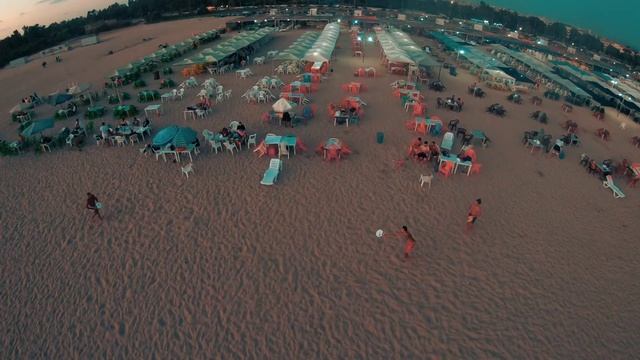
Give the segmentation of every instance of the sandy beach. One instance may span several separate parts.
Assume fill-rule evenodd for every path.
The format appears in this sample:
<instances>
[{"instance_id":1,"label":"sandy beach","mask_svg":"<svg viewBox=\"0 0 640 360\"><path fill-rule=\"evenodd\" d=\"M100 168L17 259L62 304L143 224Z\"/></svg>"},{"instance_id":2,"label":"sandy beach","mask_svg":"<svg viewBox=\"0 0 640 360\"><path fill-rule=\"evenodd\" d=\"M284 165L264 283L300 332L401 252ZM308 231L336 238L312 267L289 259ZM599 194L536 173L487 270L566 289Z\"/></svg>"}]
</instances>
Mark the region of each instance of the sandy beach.
<instances>
[{"instance_id":1,"label":"sandy beach","mask_svg":"<svg viewBox=\"0 0 640 360\"><path fill-rule=\"evenodd\" d=\"M260 117L272 104L249 104L240 96L264 75L270 75L278 62L250 66L256 76L240 80L232 73L214 77L234 94L230 100L214 105L213 114L205 119L183 120L184 106L195 104L198 88L188 89L183 100L165 104L165 113L152 122L154 133L169 123L216 131L237 119L246 124L249 133L296 134L310 149L286 159L276 186L264 187L259 182L270 161L244 149L236 155L210 153L208 146L193 160L194 173L186 180L178 164L140 155L139 146L97 147L93 141L81 151L55 148L52 153L0 157L0 305L0 348L4 358L106 358L441 359L632 359L640 354L640 282L636 279L640 271L640 191L616 179L627 198L617 199L578 163L582 152L596 159L640 161L640 152L629 140L640 133L640 127L609 108L604 123L592 117L587 107L564 113L559 102L544 99L542 106L532 106L529 93L521 106L506 101L507 93L484 88L488 95L481 99L467 95L467 86L478 79L462 69L456 78L443 69L444 94L423 89L429 114L438 115L446 122L457 117L466 129L481 129L493 140L487 148L477 148L481 174L436 176L430 189L420 188L419 175L433 173L433 166L408 160L402 169L394 169L394 160L405 159L408 145L418 135L403 126L412 116L401 107L389 84L404 77L387 74L379 63L379 48L366 43L364 65L378 68L378 77L355 79L352 73L364 60L351 56L349 33L341 33L332 72L311 97L319 112L313 121L291 129L262 123ZM71 82L91 82L97 90L114 69L155 51L159 43L175 43L200 32L223 26L226 19L207 18L138 26L104 34L102 43L63 54L64 61L43 70L38 62L0 71L0 83L5 84L0 106L6 120L0 123L0 139L17 139L17 125L9 120L6 112L24 96L36 90L40 95L68 87ZM564 132L561 126L568 118L578 123L582 146L569 148L563 161L522 147L522 132L542 128L555 138ZM339 85L352 80L362 81L368 88L360 96L369 104L359 126L334 126L326 111L328 103L339 103L346 95ZM354 152L341 162L327 162L311 150L330 137L341 138ZM395 232L406 224L416 239L416 249L407 263L402 261L403 241L390 238L376 239L375 231ZM257 53L285 49L307 29L274 34L273 40ZM482 197L484 213L470 234L465 232L466 211L473 200ZM104 202L103 223L93 222L84 206L88 190ZM466 101L462 113L436 108L436 98L453 94ZM509 111L503 119L486 113L484 108L498 101ZM528 117L537 108L546 111L551 119L545 126ZM611 133L611 141L603 142L592 133L604 125ZM385 132L384 144L376 144L376 132ZM146 75L150 89L157 89L159 82ZM74 122L58 121L52 133ZM418 45L434 42L413 36ZM295 75L282 75L282 81L291 82ZM109 112L104 121L116 124ZM442 138L425 137L440 143Z\"/></svg>"}]
</instances>

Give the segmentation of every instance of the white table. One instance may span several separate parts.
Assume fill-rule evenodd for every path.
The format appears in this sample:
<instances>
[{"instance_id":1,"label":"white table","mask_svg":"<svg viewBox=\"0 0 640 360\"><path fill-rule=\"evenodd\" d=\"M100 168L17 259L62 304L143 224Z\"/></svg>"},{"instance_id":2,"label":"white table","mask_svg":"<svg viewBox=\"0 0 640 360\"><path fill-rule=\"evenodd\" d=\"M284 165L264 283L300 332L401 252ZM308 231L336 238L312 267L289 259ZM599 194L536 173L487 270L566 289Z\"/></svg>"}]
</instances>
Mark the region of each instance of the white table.
<instances>
[{"instance_id":1,"label":"white table","mask_svg":"<svg viewBox=\"0 0 640 360\"><path fill-rule=\"evenodd\" d=\"M149 105L144 109L146 117L147 116L149 116L149 112L155 112L156 116L158 116L159 117L162 111L162 108L160 104L153 104Z\"/></svg>"},{"instance_id":2,"label":"white table","mask_svg":"<svg viewBox=\"0 0 640 360\"><path fill-rule=\"evenodd\" d=\"M248 68L246 69L242 69L236 70L236 77L238 77L245 78L251 74L251 70Z\"/></svg>"},{"instance_id":3,"label":"white table","mask_svg":"<svg viewBox=\"0 0 640 360\"><path fill-rule=\"evenodd\" d=\"M161 95L161 101L163 102L167 101L175 99L174 98L174 94L172 92L168 92Z\"/></svg>"},{"instance_id":4,"label":"white table","mask_svg":"<svg viewBox=\"0 0 640 360\"><path fill-rule=\"evenodd\" d=\"M183 112L184 120L187 120L187 117L189 114L194 121L196 118L195 110L187 110Z\"/></svg>"}]
</instances>

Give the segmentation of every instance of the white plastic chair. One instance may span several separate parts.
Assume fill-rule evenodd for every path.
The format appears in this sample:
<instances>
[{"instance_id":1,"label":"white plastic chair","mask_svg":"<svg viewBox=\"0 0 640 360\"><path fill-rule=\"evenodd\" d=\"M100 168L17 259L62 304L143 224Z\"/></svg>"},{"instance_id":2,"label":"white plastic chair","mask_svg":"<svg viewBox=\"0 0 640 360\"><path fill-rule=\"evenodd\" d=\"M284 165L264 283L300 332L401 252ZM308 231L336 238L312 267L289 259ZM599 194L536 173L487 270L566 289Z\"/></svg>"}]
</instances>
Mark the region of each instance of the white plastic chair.
<instances>
[{"instance_id":1,"label":"white plastic chair","mask_svg":"<svg viewBox=\"0 0 640 360\"><path fill-rule=\"evenodd\" d=\"M224 101L224 95L223 93L219 93L218 95L217 93L216 99L216 103L220 103Z\"/></svg>"},{"instance_id":2,"label":"white plastic chair","mask_svg":"<svg viewBox=\"0 0 640 360\"><path fill-rule=\"evenodd\" d=\"M289 151L286 144L284 143L279 143L279 151L278 158L279 158L284 155L286 155L288 159L289 157Z\"/></svg>"},{"instance_id":3,"label":"white plastic chair","mask_svg":"<svg viewBox=\"0 0 640 360\"><path fill-rule=\"evenodd\" d=\"M209 140L209 142L211 146L212 151L214 151L217 155L218 151L218 148L221 152L223 150L222 145L221 143L217 141L212 139L213 140Z\"/></svg>"},{"instance_id":4,"label":"white plastic chair","mask_svg":"<svg viewBox=\"0 0 640 360\"><path fill-rule=\"evenodd\" d=\"M233 131L237 131L237 127L241 124L237 121L234 121L230 122L229 126Z\"/></svg>"},{"instance_id":5,"label":"white plastic chair","mask_svg":"<svg viewBox=\"0 0 640 360\"><path fill-rule=\"evenodd\" d=\"M204 118L206 114L206 111L200 109L196 109L196 116L199 118L205 119Z\"/></svg>"},{"instance_id":6,"label":"white plastic chair","mask_svg":"<svg viewBox=\"0 0 640 360\"><path fill-rule=\"evenodd\" d=\"M252 134L248 137L247 144L247 145L250 149L250 145L253 144L255 148L256 145L257 147L257 134Z\"/></svg>"},{"instance_id":7,"label":"white plastic chair","mask_svg":"<svg viewBox=\"0 0 640 360\"><path fill-rule=\"evenodd\" d=\"M224 95L226 99L230 99L232 95L232 90L226 90L228 91L224 91Z\"/></svg>"},{"instance_id":8,"label":"white plastic chair","mask_svg":"<svg viewBox=\"0 0 640 360\"><path fill-rule=\"evenodd\" d=\"M234 155L234 150L238 151L237 150L235 143L224 142L224 145L227 151L231 152L232 155Z\"/></svg>"},{"instance_id":9,"label":"white plastic chair","mask_svg":"<svg viewBox=\"0 0 640 360\"><path fill-rule=\"evenodd\" d=\"M178 97L182 100L184 96L184 92L185 92L184 88L179 88L181 89L177 91L176 96L177 97Z\"/></svg>"},{"instance_id":10,"label":"white plastic chair","mask_svg":"<svg viewBox=\"0 0 640 360\"><path fill-rule=\"evenodd\" d=\"M194 173L193 167L191 161L190 163L183 167L181 167L181 171L187 178L188 180L189 176L189 173Z\"/></svg>"},{"instance_id":11,"label":"white plastic chair","mask_svg":"<svg viewBox=\"0 0 640 360\"><path fill-rule=\"evenodd\" d=\"M133 134L129 136L129 141L132 146L135 143L139 143L140 141L138 137L138 134Z\"/></svg>"},{"instance_id":12,"label":"white plastic chair","mask_svg":"<svg viewBox=\"0 0 640 360\"><path fill-rule=\"evenodd\" d=\"M123 136L115 136L115 140L117 145L120 146L124 146L126 143L126 138Z\"/></svg>"}]
</instances>

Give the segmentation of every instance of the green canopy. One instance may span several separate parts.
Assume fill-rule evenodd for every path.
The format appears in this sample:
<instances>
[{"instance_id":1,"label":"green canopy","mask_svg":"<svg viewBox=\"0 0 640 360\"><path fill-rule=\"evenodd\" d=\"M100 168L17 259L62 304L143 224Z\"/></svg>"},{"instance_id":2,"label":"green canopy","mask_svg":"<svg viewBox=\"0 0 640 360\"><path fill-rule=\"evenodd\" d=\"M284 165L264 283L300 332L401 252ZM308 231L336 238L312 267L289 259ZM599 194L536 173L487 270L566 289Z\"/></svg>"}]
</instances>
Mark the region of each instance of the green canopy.
<instances>
[{"instance_id":1,"label":"green canopy","mask_svg":"<svg viewBox=\"0 0 640 360\"><path fill-rule=\"evenodd\" d=\"M55 122L53 118L49 118L32 122L22 131L22 135L26 137L30 137L39 133L47 129L53 128Z\"/></svg>"}]
</instances>

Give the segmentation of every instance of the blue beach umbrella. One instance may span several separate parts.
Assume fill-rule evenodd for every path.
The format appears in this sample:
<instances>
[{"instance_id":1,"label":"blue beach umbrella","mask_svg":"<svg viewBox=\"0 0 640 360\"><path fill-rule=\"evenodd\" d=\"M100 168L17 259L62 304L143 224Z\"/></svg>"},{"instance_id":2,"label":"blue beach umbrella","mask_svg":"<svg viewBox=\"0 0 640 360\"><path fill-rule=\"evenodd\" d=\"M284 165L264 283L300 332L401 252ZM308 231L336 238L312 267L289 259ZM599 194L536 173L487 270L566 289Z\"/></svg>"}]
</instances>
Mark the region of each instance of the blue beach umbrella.
<instances>
[{"instance_id":1,"label":"blue beach umbrella","mask_svg":"<svg viewBox=\"0 0 640 360\"><path fill-rule=\"evenodd\" d=\"M152 141L152 145L157 146L164 146L171 142L178 132L180 128L174 125L168 127L161 130L153 137Z\"/></svg>"},{"instance_id":2,"label":"blue beach umbrella","mask_svg":"<svg viewBox=\"0 0 640 360\"><path fill-rule=\"evenodd\" d=\"M43 131L54 127L54 118L48 118L38 121L34 121L29 125L22 131L22 135L26 137L30 137L39 133Z\"/></svg>"},{"instance_id":3,"label":"blue beach umbrella","mask_svg":"<svg viewBox=\"0 0 640 360\"><path fill-rule=\"evenodd\" d=\"M177 147L185 147L191 144L196 140L197 136L197 132L192 129L187 127L184 127L179 129L172 140L172 144Z\"/></svg>"}]
</instances>

